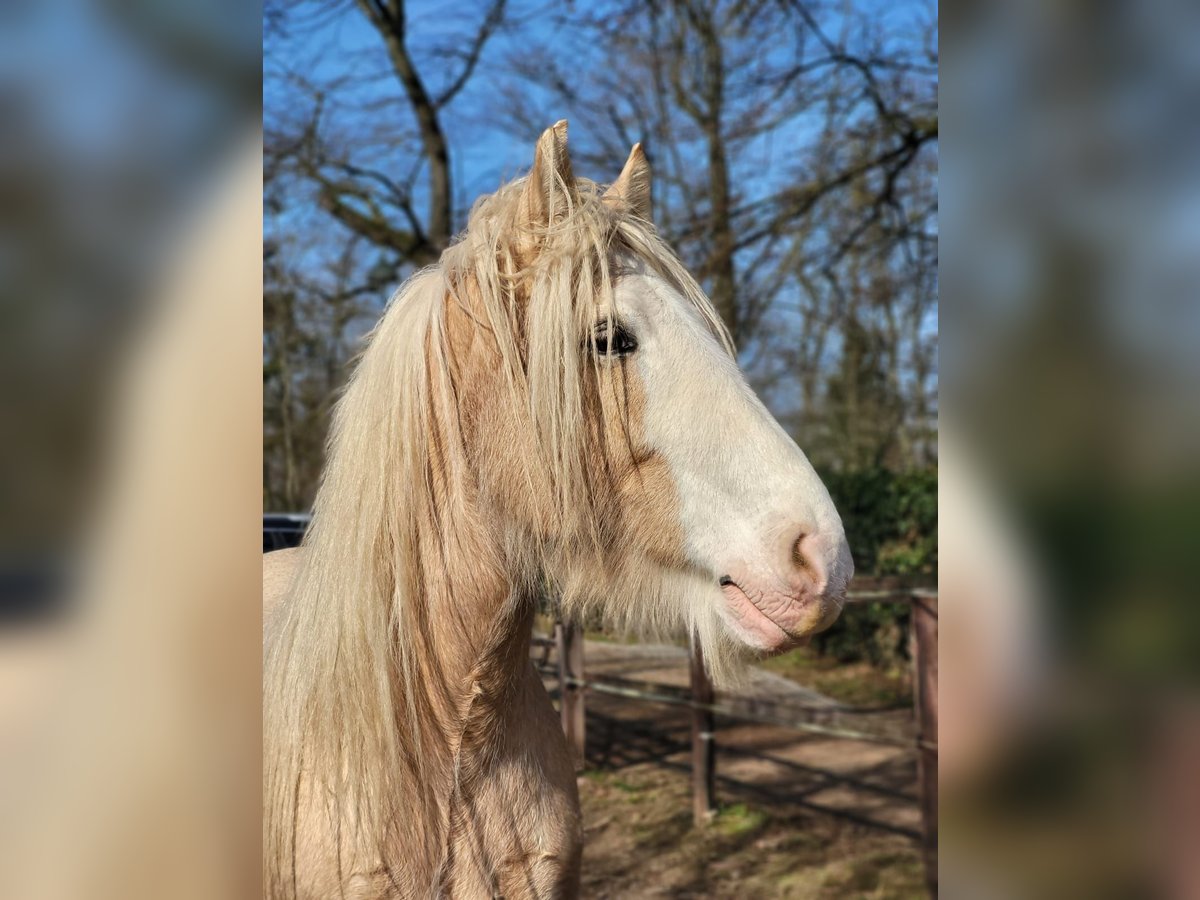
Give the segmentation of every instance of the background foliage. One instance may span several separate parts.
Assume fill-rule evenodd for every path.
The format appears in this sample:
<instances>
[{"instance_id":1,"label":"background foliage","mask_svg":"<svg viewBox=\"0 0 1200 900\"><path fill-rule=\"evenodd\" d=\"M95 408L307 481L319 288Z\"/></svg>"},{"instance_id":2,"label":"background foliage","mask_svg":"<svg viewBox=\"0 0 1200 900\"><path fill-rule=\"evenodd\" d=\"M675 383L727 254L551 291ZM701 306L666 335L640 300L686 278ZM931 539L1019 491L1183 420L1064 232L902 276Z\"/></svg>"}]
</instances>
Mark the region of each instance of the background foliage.
<instances>
[{"instance_id":1,"label":"background foliage","mask_svg":"<svg viewBox=\"0 0 1200 900\"><path fill-rule=\"evenodd\" d=\"M881 468L863 470L820 473L841 513L858 573L882 576L897 575L932 581L937 575L937 474L934 468L897 473ZM828 631L816 637L812 645L818 652L845 662L865 660L884 668L895 668L908 658L908 628L911 615L906 603L870 603L849 605L837 623Z\"/></svg>"}]
</instances>

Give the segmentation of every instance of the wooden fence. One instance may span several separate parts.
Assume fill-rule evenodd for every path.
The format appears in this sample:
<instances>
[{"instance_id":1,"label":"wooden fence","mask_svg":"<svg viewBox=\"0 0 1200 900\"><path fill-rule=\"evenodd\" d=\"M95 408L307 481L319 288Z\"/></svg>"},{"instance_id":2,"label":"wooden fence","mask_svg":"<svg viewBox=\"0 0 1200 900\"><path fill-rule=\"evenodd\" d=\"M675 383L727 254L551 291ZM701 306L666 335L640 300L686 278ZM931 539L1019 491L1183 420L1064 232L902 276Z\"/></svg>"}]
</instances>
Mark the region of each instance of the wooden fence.
<instances>
[{"instance_id":1,"label":"wooden fence","mask_svg":"<svg viewBox=\"0 0 1200 900\"><path fill-rule=\"evenodd\" d=\"M552 638L535 638L534 643L543 647L546 662L552 648L556 653L562 723L568 741L580 759L584 758L586 693L594 692L642 701L686 706L691 710L693 815L696 826L706 825L715 811L716 717L761 722L833 738L889 744L910 748L917 758L922 854L927 886L933 897L937 892L937 590L894 579L856 579L847 596L847 605L878 602L910 604L912 609L910 635L916 740L813 721L799 722L782 719L778 710L735 696L718 696L705 672L701 649L693 642L690 651L690 684L688 692L616 678L590 679L586 676L582 631L572 624L556 623Z\"/></svg>"}]
</instances>

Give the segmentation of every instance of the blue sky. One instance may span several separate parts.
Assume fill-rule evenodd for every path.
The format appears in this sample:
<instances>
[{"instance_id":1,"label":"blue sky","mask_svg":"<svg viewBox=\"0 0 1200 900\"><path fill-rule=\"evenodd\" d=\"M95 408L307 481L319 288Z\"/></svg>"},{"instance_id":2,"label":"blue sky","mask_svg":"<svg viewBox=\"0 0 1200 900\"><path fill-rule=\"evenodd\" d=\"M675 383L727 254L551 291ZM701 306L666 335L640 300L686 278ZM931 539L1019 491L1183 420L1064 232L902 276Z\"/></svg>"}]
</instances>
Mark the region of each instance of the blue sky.
<instances>
[{"instance_id":1,"label":"blue sky","mask_svg":"<svg viewBox=\"0 0 1200 900\"><path fill-rule=\"evenodd\" d=\"M532 142L468 113L484 107L503 117L489 92L488 66L520 50L522 42L561 39L549 17L526 12L546 4L517 4L510 7L510 14L520 19L519 27L500 32L489 42L476 75L440 118L450 141L457 208L466 208L475 197L522 173L532 159ZM351 6L345 13L328 17L326 26L286 41L268 43L268 53L293 62L319 82L352 74L380 73L379 81L355 88L349 95L362 102L395 98L394 111L409 125L413 117L389 68L381 39L359 11ZM804 143L813 124L801 119L780 130L762 140L741 157L743 188L750 195L758 194L786 175L796 146ZM483 3L455 4L422 0L409 3L409 45L418 52L427 41L442 41L469 32L482 17ZM927 2L868 0L857 5L867 11L874 26L887 33L914 33L930 12ZM559 118L571 118L571 110L548 98L545 103L546 127ZM572 122L571 143L583 147L593 140L582 118ZM422 73L428 86L443 84L450 71L426 63ZM593 63L602 64L603 47L564 47L564 57L574 52L593 55ZM263 99L268 111L280 98L273 88L269 61ZM617 173L587 171L585 166L577 173L605 182ZM827 27L833 37L840 26L836 16L826 15ZM602 15L608 4L602 0L585 8ZM762 184L746 184L745 180L760 180ZM538 88L530 86L530 94L536 96Z\"/></svg>"},{"instance_id":2,"label":"blue sky","mask_svg":"<svg viewBox=\"0 0 1200 900\"><path fill-rule=\"evenodd\" d=\"M604 64L603 46L568 46L549 17L524 14L529 5L517 3L509 11L522 20L519 26L494 35L471 82L440 117L450 145L458 226L462 215L476 197L523 173L532 160L533 135L523 136L497 124L505 117L489 79L489 68L521 50L521 42L559 40L563 57L578 56L580 73ZM356 8L350 7L313 29L282 41L268 40L264 98L268 119L286 95L272 79L272 60L284 59L319 83L343 77L369 78L344 94L355 104L378 104L378 124L387 127L390 114L407 132L413 129L412 112L389 65L380 36ZM795 166L805 159L805 148L819 126L817 108L811 118L797 117L739 152L735 174L738 192L749 198L767 197L795 181ZM471 32L482 18L481 3L452 5L422 0L410 3L408 47L414 48L426 85L434 92L458 69L435 66L420 52L432 42L443 42ZM866 11L871 27L911 46L921 46L916 37L935 10L927 2L869 0L856 6ZM587 131L586 120L545 95L545 126L564 116L571 121L571 142L574 147L595 147L599 142ZM395 173L412 159L411 150L385 147L375 163L381 171ZM376 124L357 113L337 120L335 112L329 134L350 134ZM618 173L589 171L585 165L576 165L576 173L602 181L610 181ZM825 14L823 25L835 40L843 26L836 15ZM324 265L323 249L313 248L306 256L316 268ZM419 178L415 206L423 213L425 202ZM586 8L602 15L608 4L601 1ZM936 311L928 324L929 333L936 333ZM497 122L474 112L487 109ZM535 101L540 89L531 85L528 90ZM786 46L769 52L790 52Z\"/></svg>"}]
</instances>

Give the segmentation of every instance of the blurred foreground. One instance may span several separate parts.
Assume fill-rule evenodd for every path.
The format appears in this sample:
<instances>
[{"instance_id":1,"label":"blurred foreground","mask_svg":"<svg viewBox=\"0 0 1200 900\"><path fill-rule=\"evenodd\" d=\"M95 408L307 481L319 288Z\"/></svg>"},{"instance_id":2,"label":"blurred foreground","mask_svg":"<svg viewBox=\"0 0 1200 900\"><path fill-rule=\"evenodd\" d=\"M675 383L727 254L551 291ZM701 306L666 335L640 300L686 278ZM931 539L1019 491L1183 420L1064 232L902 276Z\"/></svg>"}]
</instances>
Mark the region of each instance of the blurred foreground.
<instances>
[{"instance_id":1,"label":"blurred foreground","mask_svg":"<svg viewBox=\"0 0 1200 900\"><path fill-rule=\"evenodd\" d=\"M1200 82L1200 19L1193 5L1150 3L1093 7L1019 2L946 10L942 105L951 121L941 173L944 221L940 471L942 884L950 896L1029 897L1200 896L1200 711L1197 706L1200 617L1195 585L1200 529L1200 171L1194 104Z\"/></svg>"},{"instance_id":2,"label":"blurred foreground","mask_svg":"<svg viewBox=\"0 0 1200 900\"><path fill-rule=\"evenodd\" d=\"M0 15L0 101L5 124L0 141L0 289L5 313L0 348L0 426L4 434L0 520L0 896L15 898L139 898L252 896L259 891L260 624L258 591L261 275L261 174L258 130L258 19L213 5L60 2L8 5Z\"/></svg>"}]
</instances>

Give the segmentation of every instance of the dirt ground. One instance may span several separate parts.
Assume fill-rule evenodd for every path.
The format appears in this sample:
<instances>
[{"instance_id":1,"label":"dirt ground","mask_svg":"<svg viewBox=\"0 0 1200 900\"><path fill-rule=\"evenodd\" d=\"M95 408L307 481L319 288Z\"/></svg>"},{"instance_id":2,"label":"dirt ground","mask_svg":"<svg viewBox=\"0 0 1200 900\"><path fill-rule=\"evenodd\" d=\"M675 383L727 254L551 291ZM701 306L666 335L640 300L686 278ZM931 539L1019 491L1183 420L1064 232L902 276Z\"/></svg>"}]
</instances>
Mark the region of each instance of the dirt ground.
<instances>
[{"instance_id":1,"label":"dirt ground","mask_svg":"<svg viewBox=\"0 0 1200 900\"><path fill-rule=\"evenodd\" d=\"M717 813L705 829L693 829L690 784L690 717L686 708L591 693L587 696L587 754L579 785L585 825L583 897L601 898L914 898L926 896L917 841L920 826L914 754L888 745L825 738L768 725L717 719ZM666 685L687 684L686 656L680 648L586 642L588 678L619 677ZM742 692L787 700L838 726L901 734L909 727L908 714L881 708L867 725L863 716L846 721L841 704L792 679L765 671L757 674ZM557 696L553 678L546 685Z\"/></svg>"}]
</instances>

